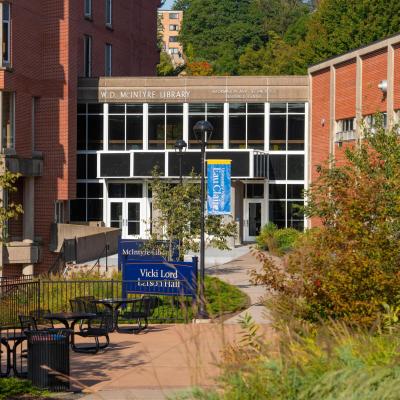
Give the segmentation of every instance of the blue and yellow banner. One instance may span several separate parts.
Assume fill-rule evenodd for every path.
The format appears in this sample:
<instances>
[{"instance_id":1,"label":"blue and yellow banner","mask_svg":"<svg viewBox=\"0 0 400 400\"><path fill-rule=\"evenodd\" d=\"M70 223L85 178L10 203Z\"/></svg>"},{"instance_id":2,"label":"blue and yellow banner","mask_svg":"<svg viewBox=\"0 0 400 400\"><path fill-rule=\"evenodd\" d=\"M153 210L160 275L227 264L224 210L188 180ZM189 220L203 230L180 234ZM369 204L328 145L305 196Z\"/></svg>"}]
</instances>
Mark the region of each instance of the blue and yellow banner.
<instances>
[{"instance_id":1,"label":"blue and yellow banner","mask_svg":"<svg viewBox=\"0 0 400 400\"><path fill-rule=\"evenodd\" d=\"M231 214L231 160L207 160L207 175L208 181L207 204L208 215L222 215Z\"/></svg>"}]
</instances>

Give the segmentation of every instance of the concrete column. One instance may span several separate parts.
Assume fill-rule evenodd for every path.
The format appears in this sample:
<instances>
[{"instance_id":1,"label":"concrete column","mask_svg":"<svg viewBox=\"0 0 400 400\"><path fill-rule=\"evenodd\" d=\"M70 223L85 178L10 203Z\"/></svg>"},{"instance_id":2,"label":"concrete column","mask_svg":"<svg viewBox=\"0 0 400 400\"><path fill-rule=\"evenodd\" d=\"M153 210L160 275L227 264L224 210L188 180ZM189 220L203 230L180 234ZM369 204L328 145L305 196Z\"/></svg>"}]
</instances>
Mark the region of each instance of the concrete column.
<instances>
[{"instance_id":1,"label":"concrete column","mask_svg":"<svg viewBox=\"0 0 400 400\"><path fill-rule=\"evenodd\" d=\"M333 65L330 68L330 140L329 153L334 156L335 154L335 145L336 123L336 117L335 113L336 109L336 92L335 94L336 88L336 69Z\"/></svg>"},{"instance_id":2,"label":"concrete column","mask_svg":"<svg viewBox=\"0 0 400 400\"><path fill-rule=\"evenodd\" d=\"M24 212L23 217L23 238L24 240L28 239L34 241L34 186L35 182L34 181L35 177L24 177L23 198L23 208Z\"/></svg>"},{"instance_id":3,"label":"concrete column","mask_svg":"<svg viewBox=\"0 0 400 400\"><path fill-rule=\"evenodd\" d=\"M34 182L35 184L34 177L25 177L23 183L23 208L24 212L23 217L23 242L34 242ZM34 271L34 264L25 264L22 269L22 275L33 275Z\"/></svg>"},{"instance_id":4,"label":"concrete column","mask_svg":"<svg viewBox=\"0 0 400 400\"><path fill-rule=\"evenodd\" d=\"M394 125L395 121L394 120L394 48L390 43L388 46L388 50L387 55L388 53L387 68L387 82L388 86L387 91L387 116L388 128L391 129Z\"/></svg>"},{"instance_id":5,"label":"concrete column","mask_svg":"<svg viewBox=\"0 0 400 400\"><path fill-rule=\"evenodd\" d=\"M356 61L356 134L358 139L360 139L361 133L360 122L361 124L362 118L362 58L359 56L357 56Z\"/></svg>"}]
</instances>

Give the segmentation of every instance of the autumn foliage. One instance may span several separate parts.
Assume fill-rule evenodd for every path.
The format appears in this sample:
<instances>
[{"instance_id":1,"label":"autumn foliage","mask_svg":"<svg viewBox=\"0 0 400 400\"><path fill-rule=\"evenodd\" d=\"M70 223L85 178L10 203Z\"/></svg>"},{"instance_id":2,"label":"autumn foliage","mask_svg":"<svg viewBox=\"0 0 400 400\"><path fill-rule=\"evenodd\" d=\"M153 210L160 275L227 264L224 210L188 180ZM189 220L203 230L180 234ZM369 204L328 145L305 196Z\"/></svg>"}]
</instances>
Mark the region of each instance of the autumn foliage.
<instances>
[{"instance_id":1,"label":"autumn foliage","mask_svg":"<svg viewBox=\"0 0 400 400\"><path fill-rule=\"evenodd\" d=\"M355 147L346 149L347 165L335 166L334 160L330 160L326 165L318 167L319 177L306 194L308 201L306 215L321 218L322 226L305 234L300 244L286 259L283 265L277 265L268 256L264 256L264 273L253 275L256 281L267 284L275 290L275 304L285 304L287 309L304 319L314 320L329 318L344 320L344 322L370 325L375 323L379 318L383 302L393 306L399 303L400 285L400 142L397 128L388 132L380 123L372 130L366 130L363 139Z\"/></svg>"}]
</instances>

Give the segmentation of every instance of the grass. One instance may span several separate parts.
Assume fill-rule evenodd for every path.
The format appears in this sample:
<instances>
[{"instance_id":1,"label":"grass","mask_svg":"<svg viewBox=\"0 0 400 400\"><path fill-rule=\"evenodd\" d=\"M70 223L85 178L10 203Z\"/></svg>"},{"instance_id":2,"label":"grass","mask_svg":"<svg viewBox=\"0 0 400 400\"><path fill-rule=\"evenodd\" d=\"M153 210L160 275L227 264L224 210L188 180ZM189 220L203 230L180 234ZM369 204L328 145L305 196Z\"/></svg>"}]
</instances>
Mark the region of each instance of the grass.
<instances>
[{"instance_id":1,"label":"grass","mask_svg":"<svg viewBox=\"0 0 400 400\"><path fill-rule=\"evenodd\" d=\"M249 299L247 295L235 286L229 284L215 277L206 276L205 281L205 294L207 311L212 318L220 317L226 314L234 313L242 310L248 307L249 303Z\"/></svg>"},{"instance_id":2,"label":"grass","mask_svg":"<svg viewBox=\"0 0 400 400\"><path fill-rule=\"evenodd\" d=\"M46 397L50 395L50 393L46 391L36 388L28 381L15 378L0 378L0 400L22 399L27 398L33 398L37 399Z\"/></svg>"}]
</instances>

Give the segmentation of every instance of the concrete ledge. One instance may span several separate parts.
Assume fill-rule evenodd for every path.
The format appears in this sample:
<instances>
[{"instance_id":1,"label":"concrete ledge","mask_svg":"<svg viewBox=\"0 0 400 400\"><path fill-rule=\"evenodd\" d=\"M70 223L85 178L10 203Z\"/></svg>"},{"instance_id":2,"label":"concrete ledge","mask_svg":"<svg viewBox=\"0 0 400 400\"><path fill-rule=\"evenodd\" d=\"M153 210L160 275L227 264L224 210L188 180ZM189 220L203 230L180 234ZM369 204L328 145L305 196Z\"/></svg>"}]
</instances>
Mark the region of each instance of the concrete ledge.
<instances>
[{"instance_id":1,"label":"concrete ledge","mask_svg":"<svg viewBox=\"0 0 400 400\"><path fill-rule=\"evenodd\" d=\"M3 264L34 264L39 262L41 253L39 245L31 241L25 240L27 241L15 242L10 242L3 245Z\"/></svg>"}]
</instances>

